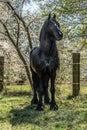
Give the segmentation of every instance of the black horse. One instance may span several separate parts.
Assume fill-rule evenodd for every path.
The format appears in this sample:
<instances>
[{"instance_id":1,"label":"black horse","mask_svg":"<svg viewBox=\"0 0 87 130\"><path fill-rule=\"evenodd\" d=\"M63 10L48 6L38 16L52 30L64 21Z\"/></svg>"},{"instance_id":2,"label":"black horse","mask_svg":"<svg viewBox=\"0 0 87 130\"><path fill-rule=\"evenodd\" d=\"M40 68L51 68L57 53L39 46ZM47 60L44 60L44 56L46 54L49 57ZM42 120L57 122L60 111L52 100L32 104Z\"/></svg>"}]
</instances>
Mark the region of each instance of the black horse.
<instances>
[{"instance_id":1,"label":"black horse","mask_svg":"<svg viewBox=\"0 0 87 130\"><path fill-rule=\"evenodd\" d=\"M62 39L63 35L61 31L60 30L60 26L56 19L56 17L55 13L53 17L52 18L50 13L47 19L44 23L41 30L39 39L40 41L40 46L35 48L31 50L30 55L30 66L32 74L33 86L33 94L34 92L33 98L31 102L33 104L37 104L37 110L42 110L44 109L43 102L43 95L44 97L44 101L46 104L50 104L50 109L55 110L59 109L55 101L55 86L54 86L56 75L56 71L58 67L59 69L60 63L57 48L56 44L56 40L58 41ZM51 84L50 88L51 96L51 101L49 98L48 92L49 80L51 81L50 84Z\"/></svg>"}]
</instances>

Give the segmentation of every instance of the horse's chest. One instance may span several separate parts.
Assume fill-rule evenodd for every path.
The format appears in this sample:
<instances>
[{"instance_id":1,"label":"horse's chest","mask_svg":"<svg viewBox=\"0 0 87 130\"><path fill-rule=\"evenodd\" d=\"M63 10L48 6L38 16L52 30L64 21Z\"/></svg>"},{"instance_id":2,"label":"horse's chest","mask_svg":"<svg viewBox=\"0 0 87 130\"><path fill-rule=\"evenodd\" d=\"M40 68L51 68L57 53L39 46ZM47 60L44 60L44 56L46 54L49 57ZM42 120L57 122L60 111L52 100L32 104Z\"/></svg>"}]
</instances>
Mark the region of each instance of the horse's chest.
<instances>
[{"instance_id":1,"label":"horse's chest","mask_svg":"<svg viewBox=\"0 0 87 130\"><path fill-rule=\"evenodd\" d=\"M52 61L51 60L50 58L46 58L44 59L45 65L45 66L50 65Z\"/></svg>"},{"instance_id":2,"label":"horse's chest","mask_svg":"<svg viewBox=\"0 0 87 130\"><path fill-rule=\"evenodd\" d=\"M57 65L57 59L56 59L52 57L44 57L41 61L42 67L44 71L49 71L49 72L55 69Z\"/></svg>"},{"instance_id":3,"label":"horse's chest","mask_svg":"<svg viewBox=\"0 0 87 130\"><path fill-rule=\"evenodd\" d=\"M58 60L58 59L54 57L49 57L44 55L40 55L37 59L36 57L34 61L33 59L33 63L31 60L31 66L34 72L37 73L42 72L49 73L56 69L57 69L58 64L57 66Z\"/></svg>"}]
</instances>

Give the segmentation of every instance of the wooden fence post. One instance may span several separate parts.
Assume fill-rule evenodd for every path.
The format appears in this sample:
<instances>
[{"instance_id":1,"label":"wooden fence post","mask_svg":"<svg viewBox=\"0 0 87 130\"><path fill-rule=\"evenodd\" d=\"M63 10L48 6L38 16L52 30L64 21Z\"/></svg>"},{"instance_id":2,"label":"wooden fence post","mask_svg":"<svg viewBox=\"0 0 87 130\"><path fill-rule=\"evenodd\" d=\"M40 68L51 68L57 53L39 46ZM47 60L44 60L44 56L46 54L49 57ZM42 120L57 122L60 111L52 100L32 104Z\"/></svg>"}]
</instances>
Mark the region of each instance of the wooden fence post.
<instances>
[{"instance_id":1,"label":"wooden fence post","mask_svg":"<svg viewBox=\"0 0 87 130\"><path fill-rule=\"evenodd\" d=\"M74 97L79 95L80 87L80 53L73 53L73 92L72 90L73 93L72 94Z\"/></svg>"},{"instance_id":2,"label":"wooden fence post","mask_svg":"<svg viewBox=\"0 0 87 130\"><path fill-rule=\"evenodd\" d=\"M3 85L4 75L4 57L2 57L4 56L0 57L0 91L4 90L3 89Z\"/></svg>"}]
</instances>

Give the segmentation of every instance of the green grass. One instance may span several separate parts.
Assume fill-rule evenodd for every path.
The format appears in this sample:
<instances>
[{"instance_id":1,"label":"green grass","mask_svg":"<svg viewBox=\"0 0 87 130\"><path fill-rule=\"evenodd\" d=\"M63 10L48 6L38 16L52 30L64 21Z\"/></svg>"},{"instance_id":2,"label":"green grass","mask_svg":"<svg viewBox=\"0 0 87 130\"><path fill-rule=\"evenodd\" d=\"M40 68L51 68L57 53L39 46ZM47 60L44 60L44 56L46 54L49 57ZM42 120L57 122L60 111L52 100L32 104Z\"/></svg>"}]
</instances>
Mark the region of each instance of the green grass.
<instances>
[{"instance_id":1,"label":"green grass","mask_svg":"<svg viewBox=\"0 0 87 130\"><path fill-rule=\"evenodd\" d=\"M81 89L80 96L71 99L67 98L72 94L71 87L72 86L63 85L65 86L57 86L56 91L56 99L57 103L59 106L59 110L57 111L53 111L49 110L49 106L45 105L45 109L43 112L39 112L35 110L36 108L36 106L31 106L31 103L32 93L29 86L10 86L6 87L6 90L0 96L0 130L86 130L87 128L87 88L86 86L82 86Z\"/></svg>"}]
</instances>

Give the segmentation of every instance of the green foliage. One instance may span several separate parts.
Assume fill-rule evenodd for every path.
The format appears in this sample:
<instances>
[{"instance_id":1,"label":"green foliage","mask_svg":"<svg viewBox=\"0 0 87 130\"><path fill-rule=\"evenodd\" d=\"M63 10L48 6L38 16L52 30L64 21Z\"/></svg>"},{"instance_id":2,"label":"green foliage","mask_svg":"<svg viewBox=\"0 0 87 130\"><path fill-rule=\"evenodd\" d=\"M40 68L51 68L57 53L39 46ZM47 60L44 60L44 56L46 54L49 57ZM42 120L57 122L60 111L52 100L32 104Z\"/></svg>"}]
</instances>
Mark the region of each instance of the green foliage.
<instances>
[{"instance_id":1,"label":"green foliage","mask_svg":"<svg viewBox=\"0 0 87 130\"><path fill-rule=\"evenodd\" d=\"M19 129L26 130L67 130L85 130L87 127L87 96L86 91L87 93L87 88L84 86L82 87L81 94L80 96L74 99L75 98L68 99L69 95L71 95L71 87L66 85L55 88L57 89L56 90L56 100L59 106L59 110L57 111L51 111L49 110L49 106L45 106L45 110L43 112L39 112L35 110L36 108L35 106L31 106L30 103L32 95L31 91L29 88L29 86L10 86L6 87L6 91L2 94L0 96L0 130L21 130ZM59 90L60 88L60 92L59 94Z\"/></svg>"},{"instance_id":2,"label":"green foliage","mask_svg":"<svg viewBox=\"0 0 87 130\"><path fill-rule=\"evenodd\" d=\"M87 8L87 1L85 0L59 0L61 1L57 0L53 0L51 3L50 0L47 0L50 2L47 5L47 10L45 10L45 13L48 13L51 9L51 12L55 12L57 14L57 18L58 18L61 24L62 30L63 28L63 32L65 36L66 37L67 37L71 40L73 39L74 41L79 40L80 42L80 38L86 39L85 38L87 37L86 33L87 35L87 29L84 27L87 26L87 10L86 12ZM50 8L49 6L50 4Z\"/></svg>"}]
</instances>

